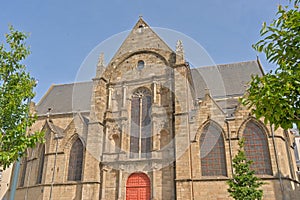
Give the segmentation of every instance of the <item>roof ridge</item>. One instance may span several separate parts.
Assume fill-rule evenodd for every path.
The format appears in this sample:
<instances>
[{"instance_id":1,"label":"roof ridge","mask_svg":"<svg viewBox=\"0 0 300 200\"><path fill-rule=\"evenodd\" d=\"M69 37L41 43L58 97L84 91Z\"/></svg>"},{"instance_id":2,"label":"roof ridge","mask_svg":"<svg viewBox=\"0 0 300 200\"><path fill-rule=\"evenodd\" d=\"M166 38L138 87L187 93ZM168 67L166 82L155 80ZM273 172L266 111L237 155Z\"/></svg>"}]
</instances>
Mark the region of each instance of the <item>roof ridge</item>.
<instances>
[{"instance_id":1,"label":"roof ridge","mask_svg":"<svg viewBox=\"0 0 300 200\"><path fill-rule=\"evenodd\" d=\"M217 64L218 66L227 65L237 64L246 63L253 62L257 62L257 60L249 60L247 61L234 62L228 63Z\"/></svg>"},{"instance_id":2,"label":"roof ridge","mask_svg":"<svg viewBox=\"0 0 300 200\"><path fill-rule=\"evenodd\" d=\"M249 61L234 62L229 63L225 63L212 65L199 66L191 69L207 68L217 66L217 67L222 66L232 65L237 64L245 63L256 62L257 64L257 60L247 60Z\"/></svg>"},{"instance_id":3,"label":"roof ridge","mask_svg":"<svg viewBox=\"0 0 300 200\"><path fill-rule=\"evenodd\" d=\"M54 87L59 86L70 85L79 84L92 83L92 81L81 81L77 82L63 83L54 84L50 85Z\"/></svg>"}]
</instances>

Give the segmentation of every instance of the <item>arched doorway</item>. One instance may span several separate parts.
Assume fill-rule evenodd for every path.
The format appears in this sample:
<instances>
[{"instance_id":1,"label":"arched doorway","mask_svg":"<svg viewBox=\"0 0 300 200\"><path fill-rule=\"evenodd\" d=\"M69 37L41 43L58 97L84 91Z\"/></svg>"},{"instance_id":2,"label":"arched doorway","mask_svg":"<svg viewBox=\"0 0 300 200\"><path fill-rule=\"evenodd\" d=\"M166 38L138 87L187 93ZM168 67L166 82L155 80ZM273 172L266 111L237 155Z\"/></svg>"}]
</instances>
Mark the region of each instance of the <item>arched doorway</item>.
<instances>
[{"instance_id":1,"label":"arched doorway","mask_svg":"<svg viewBox=\"0 0 300 200\"><path fill-rule=\"evenodd\" d=\"M150 181L147 175L143 173L135 173L130 175L127 181L126 188L126 200L150 200Z\"/></svg>"}]
</instances>

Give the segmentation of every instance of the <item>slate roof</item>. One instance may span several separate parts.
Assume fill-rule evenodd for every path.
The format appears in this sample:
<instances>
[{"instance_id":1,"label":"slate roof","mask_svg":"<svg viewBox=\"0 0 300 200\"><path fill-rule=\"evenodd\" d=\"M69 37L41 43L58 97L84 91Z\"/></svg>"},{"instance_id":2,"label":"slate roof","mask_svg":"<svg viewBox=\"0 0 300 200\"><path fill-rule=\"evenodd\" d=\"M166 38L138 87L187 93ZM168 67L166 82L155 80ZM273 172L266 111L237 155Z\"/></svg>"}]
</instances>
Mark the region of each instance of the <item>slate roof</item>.
<instances>
[{"instance_id":1,"label":"slate roof","mask_svg":"<svg viewBox=\"0 0 300 200\"><path fill-rule=\"evenodd\" d=\"M52 85L37 105L37 115L46 115L48 111L48 108L51 108L51 114L67 113L76 112L80 112L89 111L90 107L92 91L92 82L81 82L77 83L66 84L56 85Z\"/></svg>"},{"instance_id":2,"label":"slate roof","mask_svg":"<svg viewBox=\"0 0 300 200\"><path fill-rule=\"evenodd\" d=\"M243 95L246 89L248 83L251 79L251 75L257 74L261 76L263 73L258 61L246 61L248 62L243 62L202 67L195 68L191 69L192 76L194 84L196 96L197 99L202 99L205 95L205 89L209 88L211 96L217 99L222 98L229 98L226 100L218 100L216 101L223 111L229 115L233 113L238 103L238 101L235 97ZM52 109L50 114L71 113L89 111L91 102L92 90L92 82L80 82L82 83L77 83L57 85L52 85L48 91L40 101L37 106L37 111L38 115L46 115L49 107Z\"/></svg>"},{"instance_id":3,"label":"slate roof","mask_svg":"<svg viewBox=\"0 0 300 200\"><path fill-rule=\"evenodd\" d=\"M251 75L258 75L262 77L263 73L258 61L249 61L245 62L241 62L237 63L225 64L213 66L200 67L191 69L192 76L195 88L196 98L201 99L205 96L205 89L208 88L210 93L212 97L217 98L240 96L244 94L248 84L251 79Z\"/></svg>"}]
</instances>

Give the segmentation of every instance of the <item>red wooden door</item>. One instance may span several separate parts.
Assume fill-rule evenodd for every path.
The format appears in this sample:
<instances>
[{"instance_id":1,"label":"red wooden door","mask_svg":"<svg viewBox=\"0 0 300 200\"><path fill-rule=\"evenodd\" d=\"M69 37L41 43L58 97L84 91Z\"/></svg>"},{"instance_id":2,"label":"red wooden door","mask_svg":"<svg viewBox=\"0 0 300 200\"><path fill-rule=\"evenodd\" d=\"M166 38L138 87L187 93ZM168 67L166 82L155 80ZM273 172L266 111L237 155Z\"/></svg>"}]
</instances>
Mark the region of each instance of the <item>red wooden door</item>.
<instances>
[{"instance_id":1,"label":"red wooden door","mask_svg":"<svg viewBox=\"0 0 300 200\"><path fill-rule=\"evenodd\" d=\"M126 188L126 200L150 200L150 181L147 175L143 173L135 173L131 175L130 175L127 181Z\"/></svg>"}]
</instances>

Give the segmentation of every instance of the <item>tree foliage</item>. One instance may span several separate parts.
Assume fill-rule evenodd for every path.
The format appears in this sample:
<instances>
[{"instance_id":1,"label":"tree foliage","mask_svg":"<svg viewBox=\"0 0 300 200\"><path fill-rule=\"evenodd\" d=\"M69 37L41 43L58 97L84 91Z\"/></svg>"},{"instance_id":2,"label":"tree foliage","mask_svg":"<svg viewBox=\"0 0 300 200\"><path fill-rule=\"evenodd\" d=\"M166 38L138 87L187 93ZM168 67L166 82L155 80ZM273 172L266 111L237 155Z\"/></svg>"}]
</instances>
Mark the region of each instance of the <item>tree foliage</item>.
<instances>
[{"instance_id":1,"label":"tree foliage","mask_svg":"<svg viewBox=\"0 0 300 200\"><path fill-rule=\"evenodd\" d=\"M226 182L229 186L228 191L229 192L231 197L232 197L236 200L257 200L262 199L263 193L264 192L260 189L260 186L264 184L259 178L254 175L255 171L249 169L252 163L252 161L251 160L247 160L243 149L244 143L244 139L239 140L239 147L238 154L234 157L233 161L233 165L234 171L233 178Z\"/></svg>"},{"instance_id":2,"label":"tree foliage","mask_svg":"<svg viewBox=\"0 0 300 200\"><path fill-rule=\"evenodd\" d=\"M281 127L284 129L292 128L293 124L296 124L300 128L300 45L300 23L299 0L293 0L293 3L288 6L279 5L278 8L277 17L269 26L264 23L260 33L263 39L253 45L254 49L265 54L268 61L277 65L277 69L266 74L262 77L254 76L251 81L247 96L242 101L243 104L253 109L252 112L257 118L264 117L265 123L270 123L271 125L275 125L275 129Z\"/></svg>"},{"instance_id":3,"label":"tree foliage","mask_svg":"<svg viewBox=\"0 0 300 200\"><path fill-rule=\"evenodd\" d=\"M18 158L23 156L26 149L34 146L37 142L42 140L42 133L38 132L31 134L27 134L27 127L29 127L35 122L35 116L30 113L30 101L34 96L33 88L36 86L36 82L26 70L26 67L23 63L24 59L30 54L29 48L26 46L25 41L27 35L14 29L12 26L9 26L10 32L5 35L6 43L2 43L0 46L0 166L5 168L18 159Z\"/></svg>"}]
</instances>

